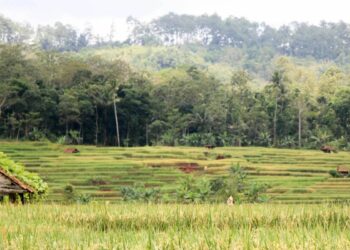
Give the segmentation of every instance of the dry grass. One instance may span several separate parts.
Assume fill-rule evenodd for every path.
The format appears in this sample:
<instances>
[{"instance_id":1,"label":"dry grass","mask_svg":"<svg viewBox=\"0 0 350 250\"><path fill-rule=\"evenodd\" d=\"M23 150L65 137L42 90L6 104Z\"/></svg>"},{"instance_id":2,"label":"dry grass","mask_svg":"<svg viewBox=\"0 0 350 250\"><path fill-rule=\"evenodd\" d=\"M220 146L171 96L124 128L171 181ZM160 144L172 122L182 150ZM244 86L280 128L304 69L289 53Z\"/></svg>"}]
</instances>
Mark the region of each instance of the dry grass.
<instances>
[{"instance_id":1,"label":"dry grass","mask_svg":"<svg viewBox=\"0 0 350 250\"><path fill-rule=\"evenodd\" d=\"M126 204L121 205L93 204L85 206L39 205L22 206L0 206L0 249L138 249L350 249L350 207L337 205L279 205L275 204L255 205L236 205L231 207L223 205L160 205Z\"/></svg>"}]
</instances>

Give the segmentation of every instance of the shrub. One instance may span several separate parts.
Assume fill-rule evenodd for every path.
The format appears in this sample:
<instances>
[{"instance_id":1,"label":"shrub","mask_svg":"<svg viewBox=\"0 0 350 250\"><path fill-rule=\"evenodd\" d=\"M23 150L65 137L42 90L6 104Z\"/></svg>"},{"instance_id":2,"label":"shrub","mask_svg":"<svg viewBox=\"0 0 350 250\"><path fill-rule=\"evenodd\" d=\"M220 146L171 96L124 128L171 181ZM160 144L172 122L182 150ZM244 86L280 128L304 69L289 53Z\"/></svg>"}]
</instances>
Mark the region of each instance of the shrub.
<instances>
[{"instance_id":1,"label":"shrub","mask_svg":"<svg viewBox=\"0 0 350 250\"><path fill-rule=\"evenodd\" d=\"M265 202L269 199L267 197L262 194L267 190L267 185L263 184L261 184L253 183L250 187L245 193L246 197L248 202L254 203L261 202Z\"/></svg>"},{"instance_id":2,"label":"shrub","mask_svg":"<svg viewBox=\"0 0 350 250\"><path fill-rule=\"evenodd\" d=\"M237 191L239 192L243 191L245 184L245 180L247 176L247 174L240 166L238 162L236 166L231 166L230 170L229 168L230 173L230 177L235 180L237 187Z\"/></svg>"},{"instance_id":3,"label":"shrub","mask_svg":"<svg viewBox=\"0 0 350 250\"><path fill-rule=\"evenodd\" d=\"M62 136L57 139L57 143L63 145L80 144L84 141L83 140L80 136L80 135L79 131L70 130L68 134L69 135Z\"/></svg>"},{"instance_id":4,"label":"shrub","mask_svg":"<svg viewBox=\"0 0 350 250\"><path fill-rule=\"evenodd\" d=\"M90 203L92 199L91 195L87 194L80 194L79 196L78 194L77 200L76 198L77 203L82 204L88 204Z\"/></svg>"},{"instance_id":5,"label":"shrub","mask_svg":"<svg viewBox=\"0 0 350 250\"><path fill-rule=\"evenodd\" d=\"M33 141L42 141L47 139L45 133L35 128L35 129L32 130L34 131L29 132L28 136L28 140Z\"/></svg>"},{"instance_id":6,"label":"shrub","mask_svg":"<svg viewBox=\"0 0 350 250\"><path fill-rule=\"evenodd\" d=\"M204 134L196 133L192 133L182 137L180 140L180 144L182 145L191 146L195 146L212 145L216 145L216 138L213 134L209 133Z\"/></svg>"},{"instance_id":7,"label":"shrub","mask_svg":"<svg viewBox=\"0 0 350 250\"><path fill-rule=\"evenodd\" d=\"M225 187L226 183L223 177L219 177L219 178L214 179L210 181L210 188L213 193L215 193L221 190Z\"/></svg>"},{"instance_id":8,"label":"shrub","mask_svg":"<svg viewBox=\"0 0 350 250\"><path fill-rule=\"evenodd\" d=\"M156 202L160 200L160 191L161 190L152 188L153 189L147 189L144 184L136 184L132 187L126 186L121 188L121 192L124 201L135 201L152 202Z\"/></svg>"},{"instance_id":9,"label":"shrub","mask_svg":"<svg viewBox=\"0 0 350 250\"><path fill-rule=\"evenodd\" d=\"M332 177L337 178L339 178L343 176L341 175L335 170L330 170L329 173Z\"/></svg>"},{"instance_id":10,"label":"shrub","mask_svg":"<svg viewBox=\"0 0 350 250\"><path fill-rule=\"evenodd\" d=\"M66 202L69 203L74 203L72 202L76 201L76 196L77 196L74 186L70 184L69 184L64 187L64 197Z\"/></svg>"},{"instance_id":11,"label":"shrub","mask_svg":"<svg viewBox=\"0 0 350 250\"><path fill-rule=\"evenodd\" d=\"M214 201L219 201L223 202L230 196L234 197L236 203L241 201L254 202L264 202L268 200L263 194L266 190L268 186L264 184L259 185L255 183L249 186L246 181L247 173L242 169L238 163L236 166L232 166L229 170L230 174L227 178L222 178L213 179L210 183L211 193L213 196Z\"/></svg>"},{"instance_id":12,"label":"shrub","mask_svg":"<svg viewBox=\"0 0 350 250\"><path fill-rule=\"evenodd\" d=\"M66 145L67 144L66 141L67 141L66 136L60 136L57 140L57 144Z\"/></svg>"},{"instance_id":13,"label":"shrub","mask_svg":"<svg viewBox=\"0 0 350 250\"><path fill-rule=\"evenodd\" d=\"M176 192L178 201L184 203L195 203L204 202L208 200L211 194L211 186L210 182L206 179L196 179L191 176L188 176L180 180L180 185L177 190Z\"/></svg>"},{"instance_id":14,"label":"shrub","mask_svg":"<svg viewBox=\"0 0 350 250\"><path fill-rule=\"evenodd\" d=\"M64 187L64 196L66 203L73 203L86 204L90 203L92 199L91 195L87 194L83 194L79 193L76 191L74 186L70 184L69 184Z\"/></svg>"}]
</instances>

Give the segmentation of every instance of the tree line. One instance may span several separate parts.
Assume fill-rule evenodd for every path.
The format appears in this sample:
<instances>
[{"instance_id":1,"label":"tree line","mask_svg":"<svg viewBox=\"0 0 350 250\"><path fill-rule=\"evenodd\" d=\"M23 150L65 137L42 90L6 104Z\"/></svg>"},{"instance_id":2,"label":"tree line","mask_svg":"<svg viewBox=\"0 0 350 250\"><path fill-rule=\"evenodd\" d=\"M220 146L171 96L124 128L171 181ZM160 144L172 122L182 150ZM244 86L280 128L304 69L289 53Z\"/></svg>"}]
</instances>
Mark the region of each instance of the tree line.
<instances>
[{"instance_id":1,"label":"tree line","mask_svg":"<svg viewBox=\"0 0 350 250\"><path fill-rule=\"evenodd\" d=\"M195 43L212 48L219 48L227 46L246 49L253 53L258 49L272 50L276 53L284 55L300 57L312 57L319 60L329 59L348 62L350 35L350 25L344 22L335 23L322 21L317 25L313 25L295 22L288 25L284 25L279 28L274 28L264 23L252 22L244 18L230 17L224 19L217 15L203 15L199 16L187 15L179 15L174 13L170 13L147 23L143 23L131 17L127 20L134 28L129 39L130 43L143 44L154 44L171 45Z\"/></svg>"},{"instance_id":2,"label":"tree line","mask_svg":"<svg viewBox=\"0 0 350 250\"><path fill-rule=\"evenodd\" d=\"M349 63L350 25L341 21L336 23L323 21L316 25L296 22L276 28L270 26L264 23L253 22L243 18L232 17L224 18L217 15L204 15L198 16L170 13L146 23L140 21L132 17L127 18L127 22L130 27L131 31L126 41L113 41L113 29L109 37L103 38L93 33L92 28L88 27L80 32L71 25L58 22L53 25L41 25L35 28L27 23L18 23L0 15L0 43L22 43L33 44L44 50L51 51L78 51L86 47L115 46L120 46L136 44L143 45L167 45L196 44L212 49L219 49L225 47L241 48L250 56L259 56L262 50L267 55L271 53L304 58L311 57L320 60L334 60L339 63Z\"/></svg>"},{"instance_id":3,"label":"tree line","mask_svg":"<svg viewBox=\"0 0 350 250\"><path fill-rule=\"evenodd\" d=\"M350 122L350 89L347 75L336 67L330 67L319 73L297 65L287 57L280 57L274 64L269 83L258 88L252 83L254 79L244 70L233 71L230 83L223 84L212 75L194 66L185 66L171 69L156 81L154 75L145 71L137 71L121 60L109 60L96 56L83 57L78 54L64 53L34 49L30 46L8 44L0 46L0 134L1 138L60 141L66 143L80 143L102 145L136 146L149 145L179 145L200 146L208 144L220 146L249 146L307 147L314 148L326 143L341 148L349 148Z\"/></svg>"}]
</instances>

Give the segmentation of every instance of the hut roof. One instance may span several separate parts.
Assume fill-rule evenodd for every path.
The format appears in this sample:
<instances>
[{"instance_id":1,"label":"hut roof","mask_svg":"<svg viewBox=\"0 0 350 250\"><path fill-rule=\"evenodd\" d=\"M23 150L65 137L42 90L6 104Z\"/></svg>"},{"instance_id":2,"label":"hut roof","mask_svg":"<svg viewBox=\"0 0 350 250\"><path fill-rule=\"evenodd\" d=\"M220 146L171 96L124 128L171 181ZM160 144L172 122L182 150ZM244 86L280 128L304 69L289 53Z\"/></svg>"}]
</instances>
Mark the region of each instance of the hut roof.
<instances>
[{"instance_id":1,"label":"hut roof","mask_svg":"<svg viewBox=\"0 0 350 250\"><path fill-rule=\"evenodd\" d=\"M344 173L349 173L350 171L348 167L344 166L338 166L337 168L337 172Z\"/></svg>"},{"instance_id":2,"label":"hut roof","mask_svg":"<svg viewBox=\"0 0 350 250\"><path fill-rule=\"evenodd\" d=\"M13 183L17 185L22 189L30 193L34 193L35 192L34 189L33 189L19 180L15 177L10 175L6 172L0 167L0 176L3 176L8 179Z\"/></svg>"},{"instance_id":3,"label":"hut roof","mask_svg":"<svg viewBox=\"0 0 350 250\"><path fill-rule=\"evenodd\" d=\"M66 148L64 151L64 153L79 153L80 151L76 148Z\"/></svg>"}]
</instances>

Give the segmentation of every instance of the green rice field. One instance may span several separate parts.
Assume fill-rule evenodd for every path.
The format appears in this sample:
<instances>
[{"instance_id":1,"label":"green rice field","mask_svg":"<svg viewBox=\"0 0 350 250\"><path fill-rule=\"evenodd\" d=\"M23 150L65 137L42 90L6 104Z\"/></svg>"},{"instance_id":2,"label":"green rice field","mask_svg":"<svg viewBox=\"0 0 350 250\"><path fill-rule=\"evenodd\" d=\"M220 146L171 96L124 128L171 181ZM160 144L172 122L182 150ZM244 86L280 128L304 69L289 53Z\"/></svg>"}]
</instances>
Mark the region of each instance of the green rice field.
<instances>
[{"instance_id":1,"label":"green rice field","mask_svg":"<svg viewBox=\"0 0 350 250\"><path fill-rule=\"evenodd\" d=\"M8 155L13 159L24 164L28 170L38 173L49 185L48 201L61 201L63 197L63 188L69 183L74 185L78 191L91 195L95 201L101 200L115 202L120 200L120 187L142 182L148 187L157 187L171 196L181 178L188 174L210 178L228 174L228 168L239 163L248 173L248 181L269 184L268 194L271 203L316 203L332 201L345 201L350 199L350 178L331 178L328 171L340 165L350 166L350 152L343 152L328 154L315 150L300 150L247 147L227 147L211 149L188 147L149 147L127 148L84 146L76 146L81 152L77 154L70 154L64 153L65 146L42 142L22 142L0 141L0 150ZM192 173L185 173L179 169L179 165L190 164L198 164L199 170ZM225 159L216 159L222 155Z\"/></svg>"}]
</instances>

